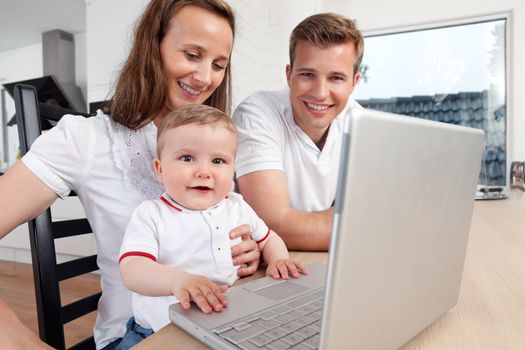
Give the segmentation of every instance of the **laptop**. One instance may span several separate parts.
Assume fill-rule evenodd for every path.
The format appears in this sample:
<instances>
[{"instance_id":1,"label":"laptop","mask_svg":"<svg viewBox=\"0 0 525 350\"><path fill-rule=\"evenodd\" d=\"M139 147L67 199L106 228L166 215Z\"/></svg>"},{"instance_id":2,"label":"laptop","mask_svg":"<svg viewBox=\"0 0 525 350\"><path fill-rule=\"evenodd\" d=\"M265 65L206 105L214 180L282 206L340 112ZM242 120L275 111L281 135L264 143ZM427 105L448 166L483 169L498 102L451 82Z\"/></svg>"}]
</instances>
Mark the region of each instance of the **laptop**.
<instances>
[{"instance_id":1,"label":"laptop","mask_svg":"<svg viewBox=\"0 0 525 350\"><path fill-rule=\"evenodd\" d=\"M178 303L170 306L170 319L181 328L214 349L398 349L455 305L458 298L464 263L485 134L480 130L365 109L353 109L346 121L332 235L328 263L308 265L309 275L287 281L275 280L268 277L230 288L227 294L229 305L223 312L206 315L194 307L185 312Z\"/></svg>"}]
</instances>

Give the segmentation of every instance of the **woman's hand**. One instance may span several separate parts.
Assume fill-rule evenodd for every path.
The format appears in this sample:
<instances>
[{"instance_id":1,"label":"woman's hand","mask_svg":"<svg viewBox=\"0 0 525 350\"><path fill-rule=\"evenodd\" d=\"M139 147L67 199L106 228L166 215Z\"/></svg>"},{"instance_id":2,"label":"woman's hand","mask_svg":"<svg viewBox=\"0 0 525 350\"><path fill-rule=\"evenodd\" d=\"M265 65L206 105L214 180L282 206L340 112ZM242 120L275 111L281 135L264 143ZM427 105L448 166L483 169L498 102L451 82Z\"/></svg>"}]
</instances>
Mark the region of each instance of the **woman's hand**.
<instances>
[{"instance_id":1,"label":"woman's hand","mask_svg":"<svg viewBox=\"0 0 525 350\"><path fill-rule=\"evenodd\" d=\"M259 265L260 253L257 244L250 236L250 229L248 225L242 225L230 231L230 238L234 239L238 237L242 237L242 242L232 247L231 252L233 260L233 264L240 267L238 270L238 276L246 276L255 273Z\"/></svg>"}]
</instances>

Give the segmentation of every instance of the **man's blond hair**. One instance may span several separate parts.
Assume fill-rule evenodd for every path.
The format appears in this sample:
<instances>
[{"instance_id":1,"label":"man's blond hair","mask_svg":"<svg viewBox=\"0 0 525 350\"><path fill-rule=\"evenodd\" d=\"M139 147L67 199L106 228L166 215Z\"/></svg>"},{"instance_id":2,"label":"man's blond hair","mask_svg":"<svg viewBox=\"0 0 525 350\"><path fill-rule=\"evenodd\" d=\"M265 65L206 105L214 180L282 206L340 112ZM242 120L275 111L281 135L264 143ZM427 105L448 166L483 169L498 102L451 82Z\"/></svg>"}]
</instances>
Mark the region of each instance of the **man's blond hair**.
<instances>
[{"instance_id":1,"label":"man's blond hair","mask_svg":"<svg viewBox=\"0 0 525 350\"><path fill-rule=\"evenodd\" d=\"M333 13L321 13L306 18L293 29L290 39L289 46L290 65L293 67L296 47L299 41L305 41L321 48L326 48L332 45L338 45L350 42L354 43L356 51L357 58L353 68L355 75L359 70L364 51L364 40L361 33L358 29L355 21L349 19L341 15Z\"/></svg>"}]
</instances>

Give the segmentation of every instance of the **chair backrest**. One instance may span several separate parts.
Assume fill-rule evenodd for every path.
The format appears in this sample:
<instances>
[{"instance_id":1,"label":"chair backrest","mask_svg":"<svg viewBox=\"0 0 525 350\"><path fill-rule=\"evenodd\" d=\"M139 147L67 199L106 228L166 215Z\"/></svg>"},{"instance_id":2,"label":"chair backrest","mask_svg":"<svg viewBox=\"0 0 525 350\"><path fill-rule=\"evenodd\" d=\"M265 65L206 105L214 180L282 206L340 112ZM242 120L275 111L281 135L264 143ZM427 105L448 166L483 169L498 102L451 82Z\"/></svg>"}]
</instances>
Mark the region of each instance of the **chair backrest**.
<instances>
[{"instance_id":1,"label":"chair backrest","mask_svg":"<svg viewBox=\"0 0 525 350\"><path fill-rule=\"evenodd\" d=\"M96 255L92 255L63 263L57 264L55 248L55 239L93 233L87 219L78 219L53 222L49 208L34 219L28 222L35 289L39 331L40 338L49 345L57 349L65 349L64 332L64 324L96 310L101 293L92 295L63 306L61 302L59 282L80 275L97 270ZM45 109L46 113L45 119L56 120L65 113L82 114L38 102L36 90L33 86L25 85L16 85L14 92L18 130L21 154L26 154L35 140L41 133L40 111ZM69 349L95 349L93 335L75 345Z\"/></svg>"}]
</instances>

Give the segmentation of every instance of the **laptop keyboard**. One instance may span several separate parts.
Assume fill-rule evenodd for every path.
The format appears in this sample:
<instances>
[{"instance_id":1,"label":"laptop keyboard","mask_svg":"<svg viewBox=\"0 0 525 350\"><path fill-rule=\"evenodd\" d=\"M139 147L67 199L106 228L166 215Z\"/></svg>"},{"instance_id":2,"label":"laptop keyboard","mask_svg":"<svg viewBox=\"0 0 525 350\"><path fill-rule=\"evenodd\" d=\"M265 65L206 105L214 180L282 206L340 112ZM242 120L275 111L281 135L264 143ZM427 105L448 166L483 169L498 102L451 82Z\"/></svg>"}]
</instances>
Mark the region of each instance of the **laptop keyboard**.
<instances>
[{"instance_id":1,"label":"laptop keyboard","mask_svg":"<svg viewBox=\"0 0 525 350\"><path fill-rule=\"evenodd\" d=\"M319 348L324 289L314 292L264 311L236 321L213 330L217 335L245 350L263 349L268 350L283 350L287 349L302 350L311 350Z\"/></svg>"}]
</instances>

